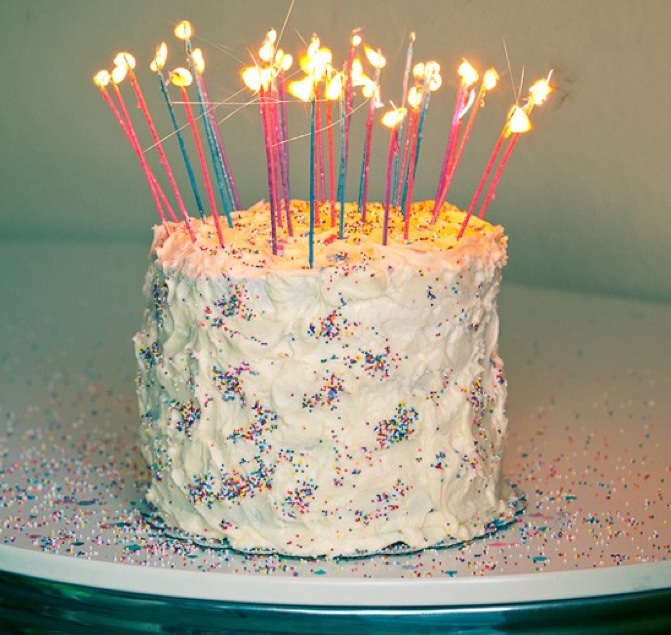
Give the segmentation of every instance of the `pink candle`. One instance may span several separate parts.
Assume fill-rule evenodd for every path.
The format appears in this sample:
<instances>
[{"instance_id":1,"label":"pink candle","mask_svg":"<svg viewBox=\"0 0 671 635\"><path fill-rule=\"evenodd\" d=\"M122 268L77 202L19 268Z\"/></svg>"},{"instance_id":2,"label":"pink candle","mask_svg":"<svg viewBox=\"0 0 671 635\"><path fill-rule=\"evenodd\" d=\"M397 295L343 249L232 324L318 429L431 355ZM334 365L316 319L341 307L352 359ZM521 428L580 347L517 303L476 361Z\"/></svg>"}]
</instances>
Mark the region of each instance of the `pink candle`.
<instances>
[{"instance_id":1,"label":"pink candle","mask_svg":"<svg viewBox=\"0 0 671 635\"><path fill-rule=\"evenodd\" d=\"M101 95L109 107L125 135L129 143L139 158L141 166L146 178L160 218L167 232L170 233L170 231L157 188L158 185L154 176L146 162L141 151L138 147L124 120L106 89L107 86L111 80L110 74L106 71L101 71L94 76L93 82L99 87ZM172 211L174 221L178 220Z\"/></svg>"},{"instance_id":2,"label":"pink candle","mask_svg":"<svg viewBox=\"0 0 671 635\"><path fill-rule=\"evenodd\" d=\"M325 105L321 88L321 83L315 83L315 88L316 118L315 122L316 128L316 173L318 177L317 184L318 188L317 199L320 205L324 203L326 199L326 185L325 164L324 151L325 147L324 140L324 127L322 117Z\"/></svg>"},{"instance_id":3,"label":"pink candle","mask_svg":"<svg viewBox=\"0 0 671 635\"><path fill-rule=\"evenodd\" d=\"M408 119L403 146L403 151L398 154L401 156L399 171L399 176L397 184L396 201L396 205L400 207L403 203L403 192L407 185L407 181L409 166L409 161L411 150L416 145L417 133L418 111L416 107L409 103L409 110Z\"/></svg>"},{"instance_id":4,"label":"pink candle","mask_svg":"<svg viewBox=\"0 0 671 635\"><path fill-rule=\"evenodd\" d=\"M330 100L326 105L326 120L327 140L329 172L329 200L331 224L332 228L336 225L335 192L335 162L333 140L333 128L332 104Z\"/></svg>"},{"instance_id":5,"label":"pink candle","mask_svg":"<svg viewBox=\"0 0 671 635\"><path fill-rule=\"evenodd\" d=\"M498 75L494 69L489 69L485 74L484 78L478 93L475 98L471 112L458 149L455 153L448 170L446 181L444 185L444 198L447 198L450 186L455 174L465 146L468 140L478 112L482 105L487 91L494 88L498 80Z\"/></svg>"},{"instance_id":6,"label":"pink candle","mask_svg":"<svg viewBox=\"0 0 671 635\"><path fill-rule=\"evenodd\" d=\"M223 235L215 200L213 188L199 133L187 91L187 87L192 83L192 75L186 68L177 68L170 73L170 80L175 86L179 87L180 93L188 124L192 134L198 157L210 207L210 212L214 221L220 245L224 245Z\"/></svg>"},{"instance_id":7,"label":"pink candle","mask_svg":"<svg viewBox=\"0 0 671 635\"><path fill-rule=\"evenodd\" d=\"M415 33L411 32L409 36L409 42L406 54L406 58L402 84L402 98L401 107L406 107L408 97L410 76L411 76L414 51ZM397 206L400 199L399 192L400 188L399 185L402 180L402 171L401 166L402 162L403 152L397 152L394 164L394 182L391 189L395 192L394 199ZM399 125L399 145L404 147L407 134L403 120Z\"/></svg>"},{"instance_id":8,"label":"pink candle","mask_svg":"<svg viewBox=\"0 0 671 635\"><path fill-rule=\"evenodd\" d=\"M262 88L259 94L260 100L260 106L264 132L264 139L266 152L267 174L269 197L271 224L271 238L273 254L277 254L277 232L278 220L277 197L277 183L275 167L275 150L272 139L272 122L268 104L267 89Z\"/></svg>"},{"instance_id":9,"label":"pink candle","mask_svg":"<svg viewBox=\"0 0 671 635\"><path fill-rule=\"evenodd\" d=\"M468 208L466 216L459 233L458 238L462 236L471 217L493 167L504 141L505 141L507 130L507 124L505 125L495 145L492 153L487 163L483 174Z\"/></svg>"},{"instance_id":10,"label":"pink candle","mask_svg":"<svg viewBox=\"0 0 671 635\"><path fill-rule=\"evenodd\" d=\"M349 136L351 120L351 116L353 111L353 78L356 56L356 50L361 44L362 40L357 29L352 32L351 42L349 54L345 69L344 102L344 117L345 119L343 128L345 152L345 173L347 166L347 160L349 148Z\"/></svg>"},{"instance_id":11,"label":"pink candle","mask_svg":"<svg viewBox=\"0 0 671 635\"><path fill-rule=\"evenodd\" d=\"M414 186L415 170L413 169L417 156L418 142L411 144L410 152L407 176L407 185L405 197L403 201L404 219L404 228L403 235L405 240L409 240L409 228L411 212L410 209L413 196ZM415 125L415 131L417 130L416 123Z\"/></svg>"},{"instance_id":12,"label":"pink candle","mask_svg":"<svg viewBox=\"0 0 671 635\"><path fill-rule=\"evenodd\" d=\"M271 96L269 102L269 110L271 133L271 141L273 149L274 172L277 190L276 194L278 215L278 222L280 226L284 225L283 216L285 216L288 235L293 237L293 228L290 210L288 183L288 175L285 171L285 149L287 144L284 140L284 136L282 128L279 94L277 88L274 84L271 89Z\"/></svg>"},{"instance_id":13,"label":"pink candle","mask_svg":"<svg viewBox=\"0 0 671 635\"><path fill-rule=\"evenodd\" d=\"M511 154L519 139L519 133L511 135L498 167L493 177L482 205L478 217L483 218L489 205L489 204L495 195L496 188L501 177L504 169L509 160Z\"/></svg>"},{"instance_id":14,"label":"pink candle","mask_svg":"<svg viewBox=\"0 0 671 635\"><path fill-rule=\"evenodd\" d=\"M458 73L461 78L455 102L450 131L442 166L434 204L432 223L436 222L446 197L448 176L453 160L462 120L466 110L470 87L478 80L478 75L474 68L465 59L458 69Z\"/></svg>"},{"instance_id":15,"label":"pink candle","mask_svg":"<svg viewBox=\"0 0 671 635\"><path fill-rule=\"evenodd\" d=\"M138 102L138 106L143 114L153 142L158 153L160 162L164 169L182 216L186 218L188 214L172 170L170 166L159 136L134 72L135 60L133 56L126 52L121 52L115 57L114 62L118 67L125 67L132 88Z\"/></svg>"},{"instance_id":16,"label":"pink candle","mask_svg":"<svg viewBox=\"0 0 671 635\"><path fill-rule=\"evenodd\" d=\"M550 83L552 72L551 70L547 78L539 80L530 87L527 104L523 107L516 105L512 108L486 167L485 171L472 200L458 236L459 239L463 234L474 211L475 207L503 143L507 137L512 136L493 178L478 216L483 217L489 204L494 197L496 187L502 175L503 171L518 140L519 135L531 129L531 123L529 119L529 114L535 106L545 102L552 90Z\"/></svg>"},{"instance_id":17,"label":"pink candle","mask_svg":"<svg viewBox=\"0 0 671 635\"><path fill-rule=\"evenodd\" d=\"M208 95L202 75L205 65L201 49L192 49L191 38L194 29L189 21L183 20L174 29L175 36L184 42L187 59L194 76L195 84L198 93L203 119L203 124L206 130L208 142L215 167L215 174L222 197L222 201L229 226L233 226L230 211L231 206L239 210L241 206L227 155L225 150L212 104Z\"/></svg>"},{"instance_id":18,"label":"pink candle","mask_svg":"<svg viewBox=\"0 0 671 635\"><path fill-rule=\"evenodd\" d=\"M387 160L384 217L383 223L382 244L386 246L388 239L388 232L389 218L395 160L398 153L398 147L399 127L407 112L405 108L403 107L386 112L382 119L382 124L391 128Z\"/></svg>"},{"instance_id":19,"label":"pink candle","mask_svg":"<svg viewBox=\"0 0 671 635\"><path fill-rule=\"evenodd\" d=\"M127 127L134 141L136 149L143 165L148 169L139 141L118 85L126 77L127 69L125 66L116 66L112 74L113 87L119 108L122 114ZM191 225L190 220L185 208L181 209L187 230L188 230L192 240L196 240L195 234Z\"/></svg>"},{"instance_id":20,"label":"pink candle","mask_svg":"<svg viewBox=\"0 0 671 635\"><path fill-rule=\"evenodd\" d=\"M259 96L259 106L263 129L266 158L271 228L271 236L273 253L277 253L278 237L277 233L278 227L282 227L282 199L284 202L288 233L293 233L288 196L288 166L284 165L286 158L283 146L283 126L280 115L276 78L279 73L290 69L292 57L276 50L277 33L271 29L266 35L259 52L259 62L242 70L242 78L246 86Z\"/></svg>"},{"instance_id":21,"label":"pink candle","mask_svg":"<svg viewBox=\"0 0 671 635\"><path fill-rule=\"evenodd\" d=\"M282 192L289 236L293 235L292 219L290 209L290 188L289 165L289 141L286 90L286 72L290 67L292 63L292 56L284 54L283 50L278 50L276 54L276 59L279 69L277 81L278 107L276 113L278 120L278 132L279 146L278 151L280 158L280 177L282 184Z\"/></svg>"},{"instance_id":22,"label":"pink candle","mask_svg":"<svg viewBox=\"0 0 671 635\"><path fill-rule=\"evenodd\" d=\"M369 103L369 111L366 123L366 131L362 161L362 168L360 182L358 203L362 221L366 221L366 210L368 194L371 149L372 143L372 136L375 112L379 102L379 82L381 70L386 64L386 60L379 51L377 51L365 46L365 52L368 60L375 70L374 80L363 81L363 92Z\"/></svg>"},{"instance_id":23,"label":"pink candle","mask_svg":"<svg viewBox=\"0 0 671 635\"><path fill-rule=\"evenodd\" d=\"M495 145L494 150L486 166L485 171L469 207L469 208L457 238L461 238L475 209L478 200L504 142L512 135L492 182L493 187L490 185L480 213L481 218L494 195L496 185L500 179L504 168L516 143L520 133L530 130L531 126L527 113L522 107L514 106Z\"/></svg>"}]
</instances>

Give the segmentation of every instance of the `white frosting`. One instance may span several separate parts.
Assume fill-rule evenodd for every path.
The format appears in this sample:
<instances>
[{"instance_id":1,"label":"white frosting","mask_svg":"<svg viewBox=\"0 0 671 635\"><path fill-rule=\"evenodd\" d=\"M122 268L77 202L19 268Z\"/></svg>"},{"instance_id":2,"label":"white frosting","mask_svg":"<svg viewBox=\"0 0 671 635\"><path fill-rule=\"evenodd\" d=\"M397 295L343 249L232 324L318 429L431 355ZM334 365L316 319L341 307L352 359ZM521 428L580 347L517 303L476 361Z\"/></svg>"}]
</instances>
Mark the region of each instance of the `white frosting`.
<instances>
[{"instance_id":1,"label":"white frosting","mask_svg":"<svg viewBox=\"0 0 671 635\"><path fill-rule=\"evenodd\" d=\"M500 476L506 427L505 384L498 348L496 297L506 256L504 231L475 218L458 244L455 237L464 215L451 207L434 226L422 204L414 207L409 242L403 241L397 219L391 225L389 246L380 245L381 207L372 205L367 226L353 226L349 209L346 240L338 240L329 220L315 231L315 267L307 269L306 205L295 203L294 238L282 239L274 256L268 239L267 214L263 206L234 215L235 229L223 229L225 247L219 247L212 221L192 221L195 243L181 224L156 228L146 286L148 305L143 326L136 338L142 449L153 473L147 499L156 505L166 524L210 538L226 538L236 550L265 549L298 556L337 555L374 552L400 541L412 549L479 536L491 521L506 515L509 493Z\"/></svg>"}]
</instances>

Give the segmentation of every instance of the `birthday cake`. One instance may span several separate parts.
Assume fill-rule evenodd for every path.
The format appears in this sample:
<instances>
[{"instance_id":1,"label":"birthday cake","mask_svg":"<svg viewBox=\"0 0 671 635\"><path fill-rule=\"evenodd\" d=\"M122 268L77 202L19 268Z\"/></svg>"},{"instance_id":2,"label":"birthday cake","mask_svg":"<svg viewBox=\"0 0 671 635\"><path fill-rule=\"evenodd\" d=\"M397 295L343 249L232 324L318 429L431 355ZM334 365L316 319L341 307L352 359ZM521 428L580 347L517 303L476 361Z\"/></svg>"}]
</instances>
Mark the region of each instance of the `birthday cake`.
<instances>
[{"instance_id":1,"label":"birthday cake","mask_svg":"<svg viewBox=\"0 0 671 635\"><path fill-rule=\"evenodd\" d=\"M186 534L219 541L243 552L271 552L302 557L369 554L395 548L415 550L483 536L513 515L515 496L502 478L501 469L507 423L504 411L506 388L498 346L497 294L507 250L503 229L474 217L460 240L456 239L465 214L446 204L436 223L430 222L432 204L416 203L412 209L412 241L404 240L402 230L394 229L386 246L380 243L383 206L369 203L367 222L353 219L355 205L347 211L348 231L341 239L330 222L321 222L314 230L315 263L306 267L308 204L292 202L293 236L284 236L272 251L264 206L233 214L235 229L218 238L211 218L191 221L191 236L183 223L169 223L155 227L145 291L148 304L143 325L134 340L139 367L138 382L142 451L152 470L147 499L165 524Z\"/></svg>"}]
</instances>

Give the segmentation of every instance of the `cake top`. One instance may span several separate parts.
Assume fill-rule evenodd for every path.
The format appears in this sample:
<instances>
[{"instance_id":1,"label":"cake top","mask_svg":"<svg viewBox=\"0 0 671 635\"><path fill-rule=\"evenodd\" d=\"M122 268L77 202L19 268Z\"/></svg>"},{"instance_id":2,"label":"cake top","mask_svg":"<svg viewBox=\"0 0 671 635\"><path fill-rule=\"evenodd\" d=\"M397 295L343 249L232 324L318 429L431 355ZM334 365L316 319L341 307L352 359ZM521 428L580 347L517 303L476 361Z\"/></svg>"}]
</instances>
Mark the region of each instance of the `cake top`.
<instances>
[{"instance_id":1,"label":"cake top","mask_svg":"<svg viewBox=\"0 0 671 635\"><path fill-rule=\"evenodd\" d=\"M480 222L495 194L501 175L521 135L532 129L530 114L535 107L544 103L551 91L550 74L532 85L525 100L517 90L515 103L510 109L465 216L458 213L445 203L477 114L500 79L493 67L481 73L464 58L456 67L456 99L446 138L443 162L429 161L430 166L442 165L433 202L414 204L414 189L430 95L443 85L441 65L437 60L414 62L415 33L410 33L398 108L382 95L380 77L387 61L379 48L369 45L359 29L353 30L348 55L340 65L315 34L299 59L298 69L289 73L294 58L280 47L281 34L272 29L267 32L251 66L241 69L240 77L252 104L259 106L266 158L268 202L243 213L230 159L224 145L223 125L228 119L224 111L232 106L239 110L239 100L210 99L204 78L205 64L202 51L193 43L194 31L189 21L181 21L173 29L187 65L167 71L168 45L162 42L149 66L158 81L175 132L159 133L142 90L134 55L123 50L114 57L112 71L101 70L92 78L139 160L164 228L157 230L154 246L164 262L186 257L195 264L203 253L214 255L209 261L202 260L199 269L227 265L294 270L330 266L342 259L361 263L371 256L451 251L460 240L476 234L501 241L502 231ZM309 161L299 167L309 175L309 203L292 203L288 148L292 140L309 136ZM377 145L381 131L388 140L383 207L369 202L369 192L373 136ZM350 147L350 128L364 125L357 203L346 206L347 181L356 150ZM194 200L182 194L163 146L175 136ZM289 136L290 110L299 102L310 103L309 117L300 109L304 134ZM142 138L129 113L133 110L141 111L150 136ZM128 109L120 86L127 80L138 108ZM156 152L166 179L156 178L151 157ZM184 139L192 136L196 153L187 151ZM378 110L388 100L392 108L378 118ZM192 245L181 239L187 233ZM196 209L201 220L193 221Z\"/></svg>"},{"instance_id":2,"label":"cake top","mask_svg":"<svg viewBox=\"0 0 671 635\"><path fill-rule=\"evenodd\" d=\"M460 262L478 253L487 253L497 261L505 262L506 237L502 227L477 218L472 218L465 233L458 238L466 214L452 205L444 204L437 222L431 222L432 201L413 203L410 218L411 240L403 237L403 217L399 214L389 215L390 230L387 245L382 244L384 205L369 202L367 220L362 222L355 203L346 205L346 230L340 239L338 228L328 217L328 208L323 211L321 221L314 226L315 268L364 266L375 263L378 267L393 267L403 263L420 266L426 265L428 259L437 257L444 261ZM292 200L292 237L283 233L274 251L270 236L267 203L260 202L248 210L233 213L234 230L224 228L222 245L212 218L190 221L195 240L182 222L155 226L152 253L158 263L167 268L178 268L195 274L217 274L222 271L250 276L263 275L268 271L306 272L310 269L307 255L309 244L305 237L309 230L309 202Z\"/></svg>"}]
</instances>

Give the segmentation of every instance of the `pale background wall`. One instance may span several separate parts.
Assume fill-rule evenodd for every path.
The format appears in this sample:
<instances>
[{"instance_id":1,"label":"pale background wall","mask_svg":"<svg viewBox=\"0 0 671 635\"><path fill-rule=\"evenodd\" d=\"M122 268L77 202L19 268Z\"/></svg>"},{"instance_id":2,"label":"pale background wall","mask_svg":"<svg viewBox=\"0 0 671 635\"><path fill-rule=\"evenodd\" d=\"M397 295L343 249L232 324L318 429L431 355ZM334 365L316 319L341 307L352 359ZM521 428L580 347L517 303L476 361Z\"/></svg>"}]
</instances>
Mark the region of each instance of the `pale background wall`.
<instances>
[{"instance_id":1,"label":"pale background wall","mask_svg":"<svg viewBox=\"0 0 671 635\"><path fill-rule=\"evenodd\" d=\"M666 0L414 0L297 0L287 26L283 46L295 54L301 50L300 39L317 32L341 64L352 27L362 27L365 40L382 49L390 62L382 77L383 99L398 101L408 31L417 32L416 60L435 58L442 64L446 85L432 99L416 192L417 198L433 196L454 96L456 66L463 55L481 69L494 64L505 78L481 114L449 198L461 207L467 205L514 95L502 44L507 45L515 84L524 66L529 81L554 68L557 92L547 106L534 112L535 130L518 144L487 218L504 224L510 236L510 263L505 276L514 282L671 302L671 203L669 145L671 138L671 3ZM173 46L168 68L182 63L171 27L179 19L190 19L196 28L195 44L203 47L208 65L206 78L212 99L240 103L238 72L269 27L281 27L290 3L286 0L233 0L141 2L134 0L107 2L66 0L11 2L0 3L0 242L28 240L128 241L145 250L156 214L137 162L90 78L122 48L135 53L141 66L139 77L161 131L170 131L155 79L146 68L162 38ZM222 130L244 203L251 204L265 194L262 144L256 107L246 107L225 121ZM307 196L306 142L292 144L293 195ZM382 199L387 134L378 126L374 139L377 158L371 186L372 199ZM361 148L354 139L349 183L354 196ZM294 129L307 131L306 109L297 104L291 109ZM238 108L228 104L220 109L222 117ZM176 153L173 166L181 167Z\"/></svg>"}]
</instances>

